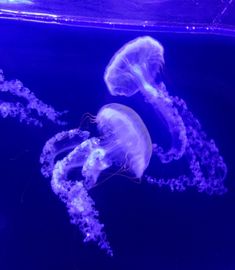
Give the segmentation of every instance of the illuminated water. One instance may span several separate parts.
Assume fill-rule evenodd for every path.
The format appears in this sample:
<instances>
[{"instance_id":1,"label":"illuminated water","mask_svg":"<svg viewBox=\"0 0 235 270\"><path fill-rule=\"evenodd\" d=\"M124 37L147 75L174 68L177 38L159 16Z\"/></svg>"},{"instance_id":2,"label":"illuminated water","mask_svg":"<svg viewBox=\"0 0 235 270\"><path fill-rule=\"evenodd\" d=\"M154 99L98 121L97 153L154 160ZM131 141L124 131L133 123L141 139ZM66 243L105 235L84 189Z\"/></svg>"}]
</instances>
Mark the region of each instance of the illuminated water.
<instances>
[{"instance_id":1,"label":"illuminated water","mask_svg":"<svg viewBox=\"0 0 235 270\"><path fill-rule=\"evenodd\" d=\"M114 251L114 258L109 258L93 244L83 244L79 230L70 224L65 207L52 192L49 183L40 173L39 156L45 141L62 129L49 124L41 128L20 124L14 119L0 119L1 130L0 139L0 270L23 269L83 269L159 269L163 270L174 269L185 270L207 269L212 270L235 269L235 234L234 230L235 222L234 214L235 200L235 161L234 157L235 145L235 93L235 40L231 37L222 37L214 35L199 35L151 32L150 34L165 46L166 65L164 71L164 80L171 93L185 99L189 107L200 120L207 133L215 139L228 166L228 176L225 183L229 190L227 194L220 196L209 196L192 190L182 193L172 192L167 189L161 189L144 183L138 184L124 177L115 176L92 190L91 194L95 201ZM68 109L69 129L80 125L80 120L84 112L96 113L106 103L117 102L130 106L140 114L154 138L162 142L165 140L162 124L151 115L145 103L137 98L130 99L110 96L103 81L104 70L113 53L125 43L145 32L117 31L15 21L2 20L0 24L0 66L8 79L18 78L44 101L61 111ZM169 175L177 169L174 165L164 166L159 163L149 169L157 175Z\"/></svg>"}]
</instances>

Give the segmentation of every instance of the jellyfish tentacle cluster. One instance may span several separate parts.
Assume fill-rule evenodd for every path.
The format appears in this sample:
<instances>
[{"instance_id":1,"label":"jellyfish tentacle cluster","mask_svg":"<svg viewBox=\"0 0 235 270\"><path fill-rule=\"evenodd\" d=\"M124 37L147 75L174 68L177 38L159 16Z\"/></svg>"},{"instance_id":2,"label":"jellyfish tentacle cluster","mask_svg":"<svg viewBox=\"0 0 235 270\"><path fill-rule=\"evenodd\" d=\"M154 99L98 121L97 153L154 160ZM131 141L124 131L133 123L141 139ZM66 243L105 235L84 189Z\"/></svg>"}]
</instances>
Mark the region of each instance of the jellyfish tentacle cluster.
<instances>
[{"instance_id":1,"label":"jellyfish tentacle cluster","mask_svg":"<svg viewBox=\"0 0 235 270\"><path fill-rule=\"evenodd\" d=\"M42 165L41 172L46 177L51 177L51 184L53 192L66 204L71 220L71 222L79 227L84 236L84 242L91 241L96 241L100 247L106 250L109 255L112 255L112 251L104 233L102 229L103 225L98 221L98 212L94 208L95 203L90 196L89 198L87 185L88 179L84 178L84 182L74 179L70 182L68 175L70 170L80 167L83 168L83 164L87 161L89 155L92 150L92 143L96 138L88 139L90 134L89 132L78 129L72 129L74 130L64 131L57 134L47 141L40 157L40 162ZM61 160L56 161L56 157L64 153L69 153Z\"/></svg>"},{"instance_id":2,"label":"jellyfish tentacle cluster","mask_svg":"<svg viewBox=\"0 0 235 270\"><path fill-rule=\"evenodd\" d=\"M157 178L146 175L145 179L150 183L160 186L169 186L173 190L184 191L188 187L196 186L199 192L205 192L209 194L224 194L228 189L223 185L227 174L227 167L222 157L219 152L219 150L213 139L208 139L207 134L203 130L200 123L189 110L185 101L178 97L174 97L173 102L174 105L178 110L187 128L187 143L184 156L188 162L190 171L189 175L181 175L177 177L169 179Z\"/></svg>"},{"instance_id":3,"label":"jellyfish tentacle cluster","mask_svg":"<svg viewBox=\"0 0 235 270\"><path fill-rule=\"evenodd\" d=\"M12 102L8 101L0 100L0 116L4 118L8 117L17 118L21 122L38 126L42 126L42 119L44 118L56 124L64 126L65 122L60 120L60 116L64 114L64 112L59 112L55 111L52 107L44 103L36 97L34 93L24 86L22 82L18 80L13 80L9 81L5 80L2 69L0 72L0 94L7 94L11 97L17 98L20 100L17 102Z\"/></svg>"},{"instance_id":4,"label":"jellyfish tentacle cluster","mask_svg":"<svg viewBox=\"0 0 235 270\"><path fill-rule=\"evenodd\" d=\"M199 121L189 110L185 101L175 96L174 101L174 106L178 109L187 128L187 134L188 142L185 155L189 163L190 169L192 174L188 181L189 185L192 185L193 182L200 192L205 191L210 194L214 193L221 194L227 191L224 185L224 181L226 177L227 173L227 167L213 139L208 139L207 134L203 130Z\"/></svg>"},{"instance_id":5,"label":"jellyfish tentacle cluster","mask_svg":"<svg viewBox=\"0 0 235 270\"><path fill-rule=\"evenodd\" d=\"M111 256L113 253L103 229L103 224L99 223L98 212L94 207L95 203L88 193L90 189L95 187L101 172L112 166L123 166L132 175L138 178L141 178L150 161L152 153L152 143L149 133L142 120L136 112L126 106L115 103L111 103L102 107L97 114L96 119L97 128L100 135L99 137L91 137L89 132L76 129L59 133L47 141L43 149L40 160L42 167L42 174L46 177L51 177L51 185L53 190L66 205L72 222L78 226L84 236L84 241L94 241ZM79 168L81 173L79 179L70 176L70 172L75 168ZM65 153L65 157L56 161L57 156Z\"/></svg>"},{"instance_id":6,"label":"jellyfish tentacle cluster","mask_svg":"<svg viewBox=\"0 0 235 270\"><path fill-rule=\"evenodd\" d=\"M107 254L112 255L112 250L108 241L106 235L103 230L104 225L99 222L99 213L94 209L95 204L92 198L88 194L88 189L86 184L85 186L85 181L74 180L72 181L69 180L68 175L69 171L74 167L82 167L84 162L86 162L87 155L89 155L89 146L87 150L83 142L73 150L62 160L57 161L53 170L53 173L51 183L52 188L55 194L57 194L60 198L66 205L69 214L71 219L71 223L77 225L84 236L84 242L93 241L97 242L101 248L106 250Z\"/></svg>"},{"instance_id":7,"label":"jellyfish tentacle cluster","mask_svg":"<svg viewBox=\"0 0 235 270\"><path fill-rule=\"evenodd\" d=\"M158 75L164 63L164 48L158 41L149 36L145 36L132 40L126 44L114 54L106 68L104 75L104 79L110 94L115 96L120 95L130 97L138 92L144 96L145 102L151 105L157 113L161 114L167 124L172 140L171 148L167 151L155 143L153 145L153 154L157 155L162 163L168 163L175 159L177 160L183 157L187 159L190 172L189 175L181 175L177 177L169 179L159 179L146 175L145 179L150 183L154 183L160 186L165 185L169 185L172 189L183 190L188 186L196 186L199 191L205 191L210 194L215 193L220 194L225 192L224 182L227 172L227 167L214 141L207 138L206 134L202 129L199 121L188 108L184 100L170 95L164 83Z\"/></svg>"}]
</instances>

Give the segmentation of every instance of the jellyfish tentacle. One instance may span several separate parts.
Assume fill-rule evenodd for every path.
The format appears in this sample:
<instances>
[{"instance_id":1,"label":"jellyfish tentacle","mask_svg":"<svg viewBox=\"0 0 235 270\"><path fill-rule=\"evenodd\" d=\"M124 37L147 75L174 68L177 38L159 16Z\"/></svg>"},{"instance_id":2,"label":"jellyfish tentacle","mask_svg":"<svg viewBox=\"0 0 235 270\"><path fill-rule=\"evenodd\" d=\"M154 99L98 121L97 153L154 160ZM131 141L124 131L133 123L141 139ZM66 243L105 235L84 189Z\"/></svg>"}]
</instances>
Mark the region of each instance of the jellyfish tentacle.
<instances>
[{"instance_id":1,"label":"jellyfish tentacle","mask_svg":"<svg viewBox=\"0 0 235 270\"><path fill-rule=\"evenodd\" d=\"M52 173L52 179L51 184L53 189L56 194L58 194L60 190L60 185L63 181L67 181L69 183L70 179L68 179L68 174L71 169L77 167L82 167L87 158L89 154L89 150L87 147L83 147L81 143L80 145L76 146L70 153L61 160L57 161L55 165L54 166Z\"/></svg>"},{"instance_id":2,"label":"jellyfish tentacle","mask_svg":"<svg viewBox=\"0 0 235 270\"><path fill-rule=\"evenodd\" d=\"M15 104L10 102L8 106L6 105L7 101L4 105L1 105L1 109L0 115L4 116L17 117L20 121L25 122L28 124L32 124L42 126L42 122L41 117L45 117L48 120L56 124L61 125L65 125L67 122L60 120L61 116L67 112L58 112L53 108L40 100L36 97L34 93L24 86L22 82L18 80L13 80L9 81L5 80L2 70L0 68L0 92L7 93L20 99L23 102L18 102ZM39 120L34 117L35 111L38 116Z\"/></svg>"},{"instance_id":3,"label":"jellyfish tentacle","mask_svg":"<svg viewBox=\"0 0 235 270\"><path fill-rule=\"evenodd\" d=\"M27 109L23 107L21 103L3 102L0 101L0 114L2 118L6 118L9 117L14 118L18 118L20 122L25 122L26 124L30 124L41 127L42 126L42 122L35 118L29 116L29 113Z\"/></svg>"},{"instance_id":4,"label":"jellyfish tentacle","mask_svg":"<svg viewBox=\"0 0 235 270\"><path fill-rule=\"evenodd\" d=\"M77 225L84 236L84 242L93 241L97 242L100 248L104 249L107 253L112 256L113 254L112 250L108 241L106 235L103 230L104 225L99 222L99 214L97 210L95 210L95 204L92 198L88 194L84 181L69 181L68 177L68 173L71 168L77 166L82 166L84 162L88 155L89 148L89 144L85 141L68 154L63 160L57 161L53 171L52 179L51 183L53 191L55 192L66 205L71 219L71 223Z\"/></svg>"},{"instance_id":5,"label":"jellyfish tentacle","mask_svg":"<svg viewBox=\"0 0 235 270\"><path fill-rule=\"evenodd\" d=\"M190 171L189 175L181 175L181 176L169 179L157 178L145 175L144 179L149 183L158 185L159 187L164 186L169 186L171 190L183 191L187 187L195 186L199 192L205 192L209 194L216 194L220 195L225 193L228 189L223 185L227 174L227 167L214 141L215 140L208 139L206 133L202 129L201 124L188 108L184 100L176 96L174 99L174 106L177 107L184 122L186 127L187 143L185 152L185 156L188 162Z\"/></svg>"},{"instance_id":6,"label":"jellyfish tentacle","mask_svg":"<svg viewBox=\"0 0 235 270\"><path fill-rule=\"evenodd\" d=\"M70 170L74 168L80 167L82 168L81 173L84 178L83 182L86 189L88 190L94 187L101 172L113 164L106 158L106 152L104 148L100 147L98 138L91 138L84 141L73 149L63 160L63 177L67 180L67 175ZM53 175L58 168L59 172L61 169L59 161L53 168Z\"/></svg>"},{"instance_id":7,"label":"jellyfish tentacle","mask_svg":"<svg viewBox=\"0 0 235 270\"><path fill-rule=\"evenodd\" d=\"M174 104L178 109L187 128L187 134L188 142L185 156L188 160L189 164L194 180L196 180L199 191L205 191L208 193L213 193L222 194L228 190L224 186L224 181L226 177L227 173L227 167L222 157L219 152L219 150L214 141L215 140L208 139L206 133L202 129L200 122L198 120L191 112L188 108L184 100L178 97L174 97Z\"/></svg>"},{"instance_id":8,"label":"jellyfish tentacle","mask_svg":"<svg viewBox=\"0 0 235 270\"><path fill-rule=\"evenodd\" d=\"M71 151L74 147L89 138L90 133L87 131L83 131L79 129L74 129L67 131L63 131L57 134L48 140L43 148L40 158L40 162L42 166L41 169L42 174L47 178L51 176L54 167L55 161L56 156L62 153L68 151L66 152Z\"/></svg>"},{"instance_id":9,"label":"jellyfish tentacle","mask_svg":"<svg viewBox=\"0 0 235 270\"><path fill-rule=\"evenodd\" d=\"M85 177L84 182L84 184L87 189L92 189L90 188L94 187L101 172L106 169L112 165L112 162L107 159L106 157L106 153L105 149L96 145L93 144L97 142L93 142L91 138L92 147L90 149L90 153L83 165L82 171L82 175Z\"/></svg>"},{"instance_id":10,"label":"jellyfish tentacle","mask_svg":"<svg viewBox=\"0 0 235 270\"><path fill-rule=\"evenodd\" d=\"M143 178L144 180L150 184L152 184L156 185L161 188L164 187L169 187L171 191L179 191L181 192L186 190L186 188L189 184L189 177L185 175L182 175L178 177L172 178L158 178L150 176L146 174L145 174Z\"/></svg>"},{"instance_id":11,"label":"jellyfish tentacle","mask_svg":"<svg viewBox=\"0 0 235 270\"><path fill-rule=\"evenodd\" d=\"M84 242L93 241L97 242L99 247L104 250L105 250L108 255L113 256L113 252L105 234L103 230L104 225L99 222L99 214L97 210L95 210L94 206L95 204L93 200L88 194L87 190L84 187L82 182L77 182L75 186L71 190L69 194L69 199L67 203L67 206L69 210L69 213L72 218L72 223L79 226L80 230L85 236Z\"/></svg>"}]
</instances>

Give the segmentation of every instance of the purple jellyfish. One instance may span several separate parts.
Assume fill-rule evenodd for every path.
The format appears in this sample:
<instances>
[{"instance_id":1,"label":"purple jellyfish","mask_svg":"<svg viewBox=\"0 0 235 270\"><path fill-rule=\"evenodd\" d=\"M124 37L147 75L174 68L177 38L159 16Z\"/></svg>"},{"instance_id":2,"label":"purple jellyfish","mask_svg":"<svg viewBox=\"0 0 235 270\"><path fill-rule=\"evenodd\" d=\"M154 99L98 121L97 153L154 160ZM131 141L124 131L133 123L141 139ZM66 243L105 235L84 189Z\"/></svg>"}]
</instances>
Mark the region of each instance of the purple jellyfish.
<instances>
[{"instance_id":1,"label":"purple jellyfish","mask_svg":"<svg viewBox=\"0 0 235 270\"><path fill-rule=\"evenodd\" d=\"M159 74L164 63L164 50L162 45L156 40L148 36L144 36L135 39L129 42L116 52L107 66L104 75L104 79L108 89L112 95L121 95L129 97L138 92L142 94L146 102L150 104L158 114L160 114L167 124L172 139L170 149L166 150L156 144L153 144L153 154L157 155L162 163L167 163L173 160L178 160L184 156L187 160L189 165L189 174L176 177L172 179L160 179L150 176L146 176L146 180L150 183L154 183L160 186L165 185L170 186L172 190L183 190L188 186L196 186L199 191L204 191L210 194L214 193L221 194L225 192L224 182L227 172L227 167L219 153L219 151L213 140L208 139L206 133L203 131L199 122L188 109L186 103L178 97L170 96L163 82L155 82L160 80Z\"/></svg>"},{"instance_id":2,"label":"purple jellyfish","mask_svg":"<svg viewBox=\"0 0 235 270\"><path fill-rule=\"evenodd\" d=\"M126 106L116 103L112 103L102 107L95 118L98 130L100 134L99 138L93 137L89 138L89 132L76 129L59 133L49 140L44 147L40 159L42 166L42 174L46 177L51 177L51 185L53 190L66 205L73 224L77 224L84 236L84 241L94 241L112 257L113 252L103 230L103 224L99 223L98 213L94 208L95 203L92 198L88 196L88 191L96 185L101 172L113 165L118 166L132 175L137 178L141 178L150 161L152 153L152 145L149 133L143 122L136 112ZM73 168L81 168L82 179L72 179L69 173ZM62 159L55 161L63 152L68 154Z\"/></svg>"},{"instance_id":3,"label":"purple jellyfish","mask_svg":"<svg viewBox=\"0 0 235 270\"><path fill-rule=\"evenodd\" d=\"M60 116L65 113L56 112L51 106L44 103L35 96L28 88L24 87L21 81L17 80L6 81L4 78L3 72L4 71L0 70L0 93L11 96L15 97L20 100L17 102L3 101L5 100L0 99L0 116L4 118L9 117L17 118L21 122L38 126L42 126L42 119L43 117L52 122L56 124L63 125L66 123L60 120L59 121Z\"/></svg>"}]
</instances>

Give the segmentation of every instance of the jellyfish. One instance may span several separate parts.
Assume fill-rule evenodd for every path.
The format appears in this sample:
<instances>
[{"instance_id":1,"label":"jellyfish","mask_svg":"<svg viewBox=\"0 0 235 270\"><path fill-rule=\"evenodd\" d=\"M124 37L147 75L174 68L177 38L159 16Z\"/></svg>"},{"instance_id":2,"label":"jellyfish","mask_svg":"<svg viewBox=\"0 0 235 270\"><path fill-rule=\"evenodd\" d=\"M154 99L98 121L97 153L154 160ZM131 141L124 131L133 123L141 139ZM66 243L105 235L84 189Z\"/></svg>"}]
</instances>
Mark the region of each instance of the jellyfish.
<instances>
[{"instance_id":1,"label":"jellyfish","mask_svg":"<svg viewBox=\"0 0 235 270\"><path fill-rule=\"evenodd\" d=\"M36 97L34 93L24 86L22 82L18 80L13 80L9 81L5 80L2 69L0 71L0 94L2 97L0 100L0 116L3 118L11 117L16 118L21 122L25 122L27 124L31 124L37 126L43 126L43 118L47 119L53 123L64 126L65 122L60 120L61 115L65 112L59 112L55 111L52 107L44 103ZM13 99L15 101L9 101L9 99Z\"/></svg>"},{"instance_id":2,"label":"jellyfish","mask_svg":"<svg viewBox=\"0 0 235 270\"><path fill-rule=\"evenodd\" d=\"M93 241L97 242L100 248L105 250L110 256L114 255L103 229L104 225L99 222L98 212L95 208L94 200L89 195L89 190L96 186L101 173L108 168L112 166L120 167L134 177L140 179L148 166L152 153L152 142L148 130L139 115L132 109L124 105L116 103L112 103L103 106L96 115L95 120L100 137L91 137L89 132L76 129L60 132L46 142L41 155L40 160L42 167L41 172L46 177L51 177L51 185L53 190L66 205L72 223L78 225L84 237L84 242ZM81 171L80 178L76 176L71 176L71 171L77 168Z\"/></svg>"},{"instance_id":3,"label":"jellyfish","mask_svg":"<svg viewBox=\"0 0 235 270\"><path fill-rule=\"evenodd\" d=\"M227 167L214 141L208 138L206 133L203 130L199 121L188 108L184 100L176 96L171 96L159 75L164 64L164 48L158 41L149 36L145 36L134 39L126 44L114 54L107 66L104 73L104 80L111 95L116 96L120 95L130 97L139 92L144 98L145 102L151 106L158 115L160 115L166 124L171 136L171 146L167 150L153 142L153 154L157 156L162 163L167 163L181 159L186 159L190 172L170 179L163 178L159 179L153 176L146 175L146 180L150 183L156 184L160 186L164 185L169 186L173 190L184 190L188 186L196 186L200 192L204 191L210 194L215 193L222 194L227 190L224 186L224 180L227 174Z\"/></svg>"}]
</instances>

